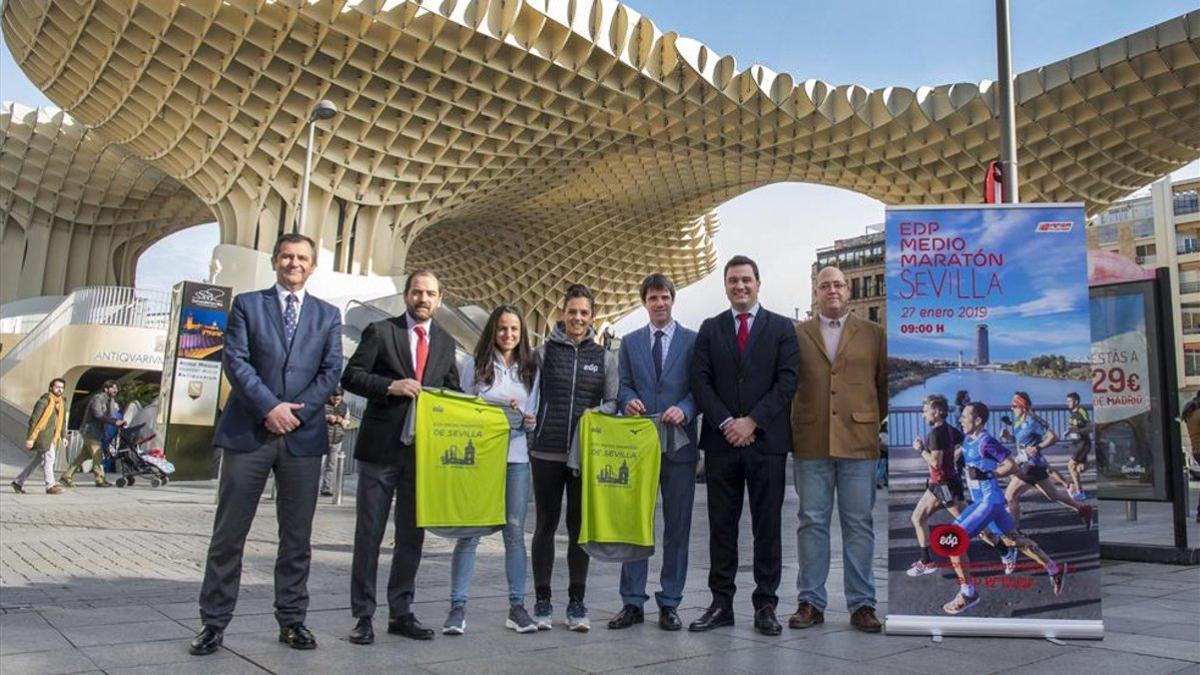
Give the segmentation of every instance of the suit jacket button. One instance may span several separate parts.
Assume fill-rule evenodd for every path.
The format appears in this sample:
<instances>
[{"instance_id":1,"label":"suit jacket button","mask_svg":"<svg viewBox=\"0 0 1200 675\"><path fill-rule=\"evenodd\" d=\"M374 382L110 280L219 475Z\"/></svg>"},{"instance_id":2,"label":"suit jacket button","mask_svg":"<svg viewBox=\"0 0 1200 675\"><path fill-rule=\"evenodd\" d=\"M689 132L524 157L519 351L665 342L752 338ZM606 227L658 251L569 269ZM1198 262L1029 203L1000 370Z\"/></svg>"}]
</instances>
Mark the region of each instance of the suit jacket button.
<instances>
[{"instance_id":1,"label":"suit jacket button","mask_svg":"<svg viewBox=\"0 0 1200 675\"><path fill-rule=\"evenodd\" d=\"M832 415L835 416L837 415L837 411L835 410L836 411L832 411Z\"/></svg>"}]
</instances>

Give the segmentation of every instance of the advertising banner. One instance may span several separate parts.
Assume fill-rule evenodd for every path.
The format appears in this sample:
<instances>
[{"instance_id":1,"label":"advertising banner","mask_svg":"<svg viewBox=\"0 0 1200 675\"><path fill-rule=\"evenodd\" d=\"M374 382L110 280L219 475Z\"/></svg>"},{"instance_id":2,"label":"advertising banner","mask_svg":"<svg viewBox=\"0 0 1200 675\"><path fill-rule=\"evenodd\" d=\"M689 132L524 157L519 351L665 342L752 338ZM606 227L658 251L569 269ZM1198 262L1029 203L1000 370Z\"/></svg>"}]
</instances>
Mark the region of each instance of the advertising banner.
<instances>
[{"instance_id":1,"label":"advertising banner","mask_svg":"<svg viewBox=\"0 0 1200 675\"><path fill-rule=\"evenodd\" d=\"M416 515L418 528L452 528L502 526L505 522L505 484L510 425L504 409L477 398L451 392L425 390L417 397L414 428L416 463Z\"/></svg>"},{"instance_id":2,"label":"advertising banner","mask_svg":"<svg viewBox=\"0 0 1200 675\"><path fill-rule=\"evenodd\" d=\"M887 319L889 358L889 614L886 627L890 633L1102 638L1098 533L1095 524L1095 472L1091 456L1092 358L1083 207L1077 203L889 208L886 215Z\"/></svg>"},{"instance_id":3,"label":"advertising banner","mask_svg":"<svg viewBox=\"0 0 1200 675\"><path fill-rule=\"evenodd\" d=\"M175 480L208 479L212 474L212 438L220 396L225 329L232 300L232 289L211 284L184 281L173 288L171 319L163 365L159 428L165 428L164 452L176 466Z\"/></svg>"},{"instance_id":4,"label":"advertising banner","mask_svg":"<svg viewBox=\"0 0 1200 675\"><path fill-rule=\"evenodd\" d=\"M1160 356L1157 352L1159 319L1157 313L1154 279L1095 287L1091 289L1092 365L1092 386L1095 405L1096 439L1096 459L1100 496L1105 499L1169 501L1168 475L1166 469L1167 442L1162 431L1164 427Z\"/></svg>"}]
</instances>

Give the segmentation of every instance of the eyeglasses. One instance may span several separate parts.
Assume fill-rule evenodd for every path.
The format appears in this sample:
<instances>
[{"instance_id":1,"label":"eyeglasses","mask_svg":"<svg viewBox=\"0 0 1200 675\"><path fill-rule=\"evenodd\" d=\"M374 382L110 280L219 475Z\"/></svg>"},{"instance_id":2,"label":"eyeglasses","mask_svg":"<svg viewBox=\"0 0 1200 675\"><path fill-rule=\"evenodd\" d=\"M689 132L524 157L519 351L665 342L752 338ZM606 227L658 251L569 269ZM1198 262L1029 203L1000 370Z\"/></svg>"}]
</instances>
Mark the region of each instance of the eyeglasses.
<instances>
[{"instance_id":1,"label":"eyeglasses","mask_svg":"<svg viewBox=\"0 0 1200 675\"><path fill-rule=\"evenodd\" d=\"M847 287L847 284L844 282L824 282L819 284L817 288L822 291L827 291L832 289L841 290Z\"/></svg>"}]
</instances>

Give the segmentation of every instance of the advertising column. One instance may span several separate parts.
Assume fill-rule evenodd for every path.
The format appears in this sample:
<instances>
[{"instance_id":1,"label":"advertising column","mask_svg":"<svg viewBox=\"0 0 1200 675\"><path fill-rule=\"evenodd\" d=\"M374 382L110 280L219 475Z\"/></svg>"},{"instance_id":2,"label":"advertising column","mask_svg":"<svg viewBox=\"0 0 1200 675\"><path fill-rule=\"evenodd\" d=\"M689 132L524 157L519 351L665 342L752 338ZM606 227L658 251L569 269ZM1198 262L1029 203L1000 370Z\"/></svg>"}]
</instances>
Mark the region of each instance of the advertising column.
<instances>
[{"instance_id":1,"label":"advertising column","mask_svg":"<svg viewBox=\"0 0 1200 675\"><path fill-rule=\"evenodd\" d=\"M213 476L212 439L220 395L225 328L233 292L227 287L184 281L173 288L171 319L163 370L159 426L166 429L164 450L168 459L176 465L175 480L192 480L207 479Z\"/></svg>"},{"instance_id":2,"label":"advertising column","mask_svg":"<svg viewBox=\"0 0 1200 675\"><path fill-rule=\"evenodd\" d=\"M1095 520L1095 468L1085 439L1092 407L1091 344L1083 205L1005 205L890 208L887 212L887 308L889 360L889 601L888 632L906 634L1102 638L1099 544Z\"/></svg>"}]
</instances>

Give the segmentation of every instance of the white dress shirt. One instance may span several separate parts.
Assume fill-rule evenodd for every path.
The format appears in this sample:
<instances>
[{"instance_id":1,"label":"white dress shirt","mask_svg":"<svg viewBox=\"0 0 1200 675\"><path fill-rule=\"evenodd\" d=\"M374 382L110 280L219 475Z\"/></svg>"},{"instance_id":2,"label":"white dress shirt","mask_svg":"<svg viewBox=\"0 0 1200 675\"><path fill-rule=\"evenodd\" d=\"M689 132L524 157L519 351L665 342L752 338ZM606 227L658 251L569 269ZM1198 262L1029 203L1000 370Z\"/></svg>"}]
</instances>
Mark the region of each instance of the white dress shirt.
<instances>
[{"instance_id":1,"label":"white dress shirt","mask_svg":"<svg viewBox=\"0 0 1200 675\"><path fill-rule=\"evenodd\" d=\"M659 330L663 331L663 335L661 339L662 361L659 366L664 369L671 342L677 325L676 321L672 319L667 325L661 328L657 328L652 324L648 325L650 340L651 355L653 356L653 347L655 339L655 332Z\"/></svg>"},{"instance_id":2,"label":"white dress shirt","mask_svg":"<svg viewBox=\"0 0 1200 675\"><path fill-rule=\"evenodd\" d=\"M822 314L817 315L819 316L821 334L823 338L827 353L831 361L836 358L841 338L849 312L837 319L832 319L827 317ZM832 325L835 320L837 325Z\"/></svg>"},{"instance_id":3,"label":"white dress shirt","mask_svg":"<svg viewBox=\"0 0 1200 675\"><path fill-rule=\"evenodd\" d=\"M747 324L748 331L752 330L753 324L760 307L757 303L745 312L751 315L748 317ZM736 335L740 322L738 316L744 312L732 308L730 310L734 320L734 330Z\"/></svg>"},{"instance_id":4,"label":"white dress shirt","mask_svg":"<svg viewBox=\"0 0 1200 675\"><path fill-rule=\"evenodd\" d=\"M493 362L493 383L489 385L475 382L475 357L469 356L465 359L460 376L460 384L463 391L470 394L478 395L486 401L507 408L510 400L515 400L519 409L526 414L535 414L538 408L539 380L535 377L532 388L527 391L521 377L519 364L515 363L511 366L506 365L502 356L497 355ZM507 459L507 463L528 463L529 459L527 435L524 429L510 430L510 435Z\"/></svg>"},{"instance_id":5,"label":"white dress shirt","mask_svg":"<svg viewBox=\"0 0 1200 675\"><path fill-rule=\"evenodd\" d=\"M302 288L296 291L290 291L277 282L275 288L280 306L281 315L286 313L287 305L287 296L290 294L295 295L297 300L296 305L296 314L297 326L306 295L306 291Z\"/></svg>"},{"instance_id":6,"label":"white dress shirt","mask_svg":"<svg viewBox=\"0 0 1200 675\"><path fill-rule=\"evenodd\" d=\"M426 346L430 347L430 331L432 320L428 319L423 322L418 323L410 313L405 313L407 325L408 335L410 346L411 362L414 374L416 372L417 362L417 349L419 337L415 329L416 326L421 326L425 334Z\"/></svg>"}]
</instances>

